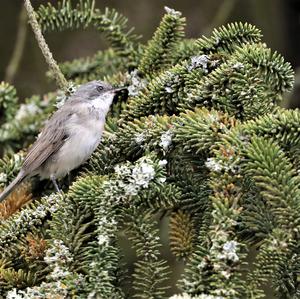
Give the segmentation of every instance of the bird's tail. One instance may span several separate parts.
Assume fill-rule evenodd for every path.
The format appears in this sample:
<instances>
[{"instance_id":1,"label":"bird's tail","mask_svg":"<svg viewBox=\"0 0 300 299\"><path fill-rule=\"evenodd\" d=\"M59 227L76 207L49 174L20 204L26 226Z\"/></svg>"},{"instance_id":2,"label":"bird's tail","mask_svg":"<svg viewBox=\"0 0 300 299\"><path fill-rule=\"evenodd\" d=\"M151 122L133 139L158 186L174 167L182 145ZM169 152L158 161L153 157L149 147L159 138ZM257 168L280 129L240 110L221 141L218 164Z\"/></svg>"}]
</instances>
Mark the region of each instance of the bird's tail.
<instances>
[{"instance_id":1,"label":"bird's tail","mask_svg":"<svg viewBox=\"0 0 300 299\"><path fill-rule=\"evenodd\" d=\"M20 171L20 172L17 176L3 191L0 195L0 202L2 202L13 190L16 186L24 180L25 176L23 171Z\"/></svg>"}]
</instances>

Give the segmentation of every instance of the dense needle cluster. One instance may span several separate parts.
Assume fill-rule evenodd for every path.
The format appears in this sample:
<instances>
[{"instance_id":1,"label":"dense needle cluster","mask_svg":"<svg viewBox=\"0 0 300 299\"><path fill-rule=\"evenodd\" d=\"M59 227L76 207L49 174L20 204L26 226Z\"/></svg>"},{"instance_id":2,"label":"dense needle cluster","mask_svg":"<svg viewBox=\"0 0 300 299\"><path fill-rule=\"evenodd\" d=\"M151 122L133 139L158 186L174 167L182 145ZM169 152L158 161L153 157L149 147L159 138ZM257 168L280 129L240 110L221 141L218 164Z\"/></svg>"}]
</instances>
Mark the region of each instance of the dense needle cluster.
<instances>
[{"instance_id":1,"label":"dense needle cluster","mask_svg":"<svg viewBox=\"0 0 300 299\"><path fill-rule=\"evenodd\" d=\"M60 67L65 77L76 85L94 79L101 79L115 85L128 87L129 99L120 98L108 116L103 140L87 163L74 172L71 185L62 180L63 196L55 194L50 184L38 183L33 180L28 193L18 192L18 205L6 210L5 217L0 218L0 297L15 298L142 298L202 299L264 298L267 287L279 298L298 298L300 294L299 276L300 270L299 238L300 234L300 206L299 111L280 108L283 93L291 90L294 80L292 68L280 54L272 51L263 43L260 31L250 24L233 23L214 30L211 36L192 40L186 39L184 33L185 19L181 13L166 7L165 14L152 39L146 44L139 43L139 37L126 27L126 18L110 8L103 12L94 6L94 1L82 0L74 7L69 0L64 0L55 7L50 3L35 10L43 32L92 27L105 35L112 46L91 56L62 63ZM1 82L0 87L0 105L2 112L0 122L1 159L0 164L0 189L4 188L18 172L26 151L61 97L57 92L29 97L20 106L14 86ZM178 281L174 281L175 270L180 263L184 268ZM135 259L126 257L131 251Z\"/></svg>"}]
</instances>

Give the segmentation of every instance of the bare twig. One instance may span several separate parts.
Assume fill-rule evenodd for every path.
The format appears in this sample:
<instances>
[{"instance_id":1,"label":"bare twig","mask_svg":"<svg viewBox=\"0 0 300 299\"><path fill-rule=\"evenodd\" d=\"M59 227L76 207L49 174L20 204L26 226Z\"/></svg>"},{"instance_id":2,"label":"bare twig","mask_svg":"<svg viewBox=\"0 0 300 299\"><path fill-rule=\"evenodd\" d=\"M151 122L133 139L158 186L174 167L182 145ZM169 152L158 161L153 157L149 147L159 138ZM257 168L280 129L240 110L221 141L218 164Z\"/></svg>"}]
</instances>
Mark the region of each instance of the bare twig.
<instances>
[{"instance_id":1,"label":"bare twig","mask_svg":"<svg viewBox=\"0 0 300 299\"><path fill-rule=\"evenodd\" d=\"M37 21L34 10L31 4L30 0L24 0L24 4L26 9L29 21L31 25L37 41L45 59L49 67L53 73L57 83L60 89L67 90L68 86L68 83L61 71L57 63L54 59L52 54L42 34L41 29Z\"/></svg>"},{"instance_id":2,"label":"bare twig","mask_svg":"<svg viewBox=\"0 0 300 299\"><path fill-rule=\"evenodd\" d=\"M22 7L19 16L17 35L14 49L10 60L5 73L5 81L11 83L13 83L16 73L20 64L23 53L24 48L27 34L27 20L26 11L24 7Z\"/></svg>"}]
</instances>

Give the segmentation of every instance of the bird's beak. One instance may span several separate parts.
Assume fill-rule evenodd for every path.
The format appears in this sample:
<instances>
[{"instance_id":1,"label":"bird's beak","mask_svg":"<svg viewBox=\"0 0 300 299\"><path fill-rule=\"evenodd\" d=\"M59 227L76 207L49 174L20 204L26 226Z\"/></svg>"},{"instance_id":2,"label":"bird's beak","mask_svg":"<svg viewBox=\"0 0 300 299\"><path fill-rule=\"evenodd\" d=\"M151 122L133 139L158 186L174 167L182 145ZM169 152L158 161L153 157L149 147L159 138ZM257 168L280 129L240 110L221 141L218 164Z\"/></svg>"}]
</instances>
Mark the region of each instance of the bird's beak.
<instances>
[{"instance_id":1,"label":"bird's beak","mask_svg":"<svg viewBox=\"0 0 300 299\"><path fill-rule=\"evenodd\" d=\"M119 88L115 88L114 90L114 93L118 93L122 91L127 91L127 88L123 87Z\"/></svg>"},{"instance_id":2,"label":"bird's beak","mask_svg":"<svg viewBox=\"0 0 300 299\"><path fill-rule=\"evenodd\" d=\"M122 88L117 88L113 89L113 91L115 95L113 99L113 103L116 104L118 100L120 94L123 99L123 97L127 98L128 96L128 89L124 87L120 87Z\"/></svg>"}]
</instances>

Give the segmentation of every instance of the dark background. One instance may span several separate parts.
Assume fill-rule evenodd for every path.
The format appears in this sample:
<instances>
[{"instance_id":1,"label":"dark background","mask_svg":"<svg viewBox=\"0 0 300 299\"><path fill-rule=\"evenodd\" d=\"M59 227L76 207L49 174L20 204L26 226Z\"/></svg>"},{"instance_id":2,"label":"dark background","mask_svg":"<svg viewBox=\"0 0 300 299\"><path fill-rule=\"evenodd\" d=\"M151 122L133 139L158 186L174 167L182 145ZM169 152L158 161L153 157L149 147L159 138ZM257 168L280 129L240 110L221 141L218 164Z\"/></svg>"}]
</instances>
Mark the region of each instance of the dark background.
<instances>
[{"instance_id":1,"label":"dark background","mask_svg":"<svg viewBox=\"0 0 300 299\"><path fill-rule=\"evenodd\" d=\"M290 62L295 70L300 67L300 0L181 0L175 1L147 0L118 0L97 0L97 7L103 10L106 6L115 8L129 19L129 27L134 26L137 33L143 35L143 41L147 41L151 37L163 14L165 5L180 10L187 19L186 37L199 38L202 34L209 35L212 28L231 21L246 21L254 24L261 29L264 36L264 40L268 46L284 55L285 59ZM20 99L38 93L42 93L55 89L54 85L48 81L45 75L47 67L31 31L28 27L23 54L17 71L12 83L16 86ZM55 58L59 62L89 55L100 49L107 47L107 43L101 35L94 30L77 30L51 33L46 34L46 39ZM22 5L22 0L0 0L0 82L6 78L6 70L12 55L16 39L20 12ZM295 87L293 93L286 96L285 106L292 107L300 106L300 87ZM32 0L32 4L36 7L41 3L45 4L49 1ZM299 75L296 81L300 85ZM58 1L52 0L52 4Z\"/></svg>"}]
</instances>

